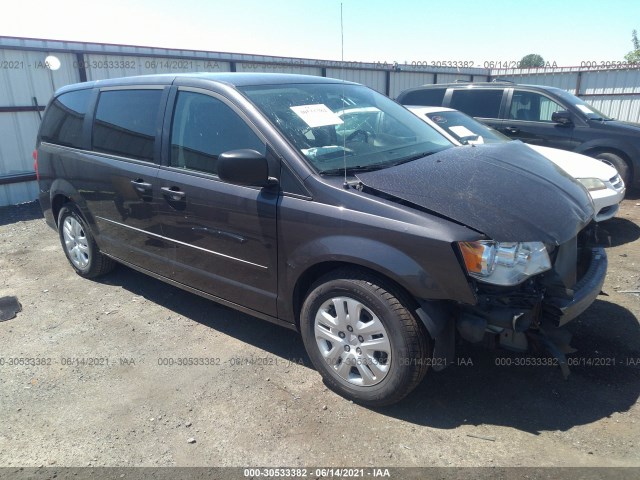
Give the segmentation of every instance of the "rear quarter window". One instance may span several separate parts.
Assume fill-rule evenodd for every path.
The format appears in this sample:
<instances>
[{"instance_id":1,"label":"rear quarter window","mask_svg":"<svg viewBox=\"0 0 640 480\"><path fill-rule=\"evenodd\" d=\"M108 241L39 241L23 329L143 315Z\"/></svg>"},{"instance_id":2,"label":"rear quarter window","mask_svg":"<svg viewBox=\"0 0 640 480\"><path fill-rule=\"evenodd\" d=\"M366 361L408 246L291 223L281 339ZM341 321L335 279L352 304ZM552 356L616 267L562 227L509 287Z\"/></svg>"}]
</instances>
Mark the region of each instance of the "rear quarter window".
<instances>
[{"instance_id":1,"label":"rear quarter window","mask_svg":"<svg viewBox=\"0 0 640 480\"><path fill-rule=\"evenodd\" d=\"M97 151L140 160L153 161L156 129L162 94L162 89L139 89L137 90L114 90L101 92L94 120L92 143L93 149Z\"/></svg>"},{"instance_id":2,"label":"rear quarter window","mask_svg":"<svg viewBox=\"0 0 640 480\"><path fill-rule=\"evenodd\" d=\"M446 88L430 88L428 89L416 90L408 92L400 97L400 103L404 105L440 106L442 106L442 104L446 90Z\"/></svg>"},{"instance_id":3,"label":"rear quarter window","mask_svg":"<svg viewBox=\"0 0 640 480\"><path fill-rule=\"evenodd\" d=\"M48 108L42 123L42 127L40 132L41 140L50 143L77 148L82 148L82 133L84 120L87 112L92 91L90 89L86 89L65 93L55 98Z\"/></svg>"},{"instance_id":4,"label":"rear quarter window","mask_svg":"<svg viewBox=\"0 0 640 480\"><path fill-rule=\"evenodd\" d=\"M473 117L490 118L499 118L500 107L503 95L503 89L492 90L476 89L453 90L449 107L455 109L459 110Z\"/></svg>"}]
</instances>

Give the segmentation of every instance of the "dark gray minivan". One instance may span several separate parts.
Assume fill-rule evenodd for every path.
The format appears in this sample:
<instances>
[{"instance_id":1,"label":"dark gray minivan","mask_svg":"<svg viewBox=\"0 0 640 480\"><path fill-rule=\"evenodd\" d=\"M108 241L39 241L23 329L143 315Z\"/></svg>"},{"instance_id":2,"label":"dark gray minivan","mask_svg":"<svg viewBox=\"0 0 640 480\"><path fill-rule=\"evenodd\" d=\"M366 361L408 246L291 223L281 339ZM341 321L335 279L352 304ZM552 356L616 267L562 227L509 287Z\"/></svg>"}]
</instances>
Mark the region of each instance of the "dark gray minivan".
<instances>
[{"instance_id":1,"label":"dark gray minivan","mask_svg":"<svg viewBox=\"0 0 640 480\"><path fill-rule=\"evenodd\" d=\"M118 262L202 296L300 332L312 362L332 389L364 405L379 406L399 401L419 383L430 366L439 371L453 361L456 334L469 341L493 340L505 347L525 351L531 341L546 345L561 365L566 365L557 330L592 304L603 284L607 264L605 252L591 242L592 203L585 189L544 158L518 142L453 148L449 141L403 107L365 86L339 80L297 75L228 73L143 76L70 85L57 91L47 107L37 141L36 158L41 204L47 223L58 230L64 252L78 274L89 278L104 274Z\"/></svg>"}]
</instances>

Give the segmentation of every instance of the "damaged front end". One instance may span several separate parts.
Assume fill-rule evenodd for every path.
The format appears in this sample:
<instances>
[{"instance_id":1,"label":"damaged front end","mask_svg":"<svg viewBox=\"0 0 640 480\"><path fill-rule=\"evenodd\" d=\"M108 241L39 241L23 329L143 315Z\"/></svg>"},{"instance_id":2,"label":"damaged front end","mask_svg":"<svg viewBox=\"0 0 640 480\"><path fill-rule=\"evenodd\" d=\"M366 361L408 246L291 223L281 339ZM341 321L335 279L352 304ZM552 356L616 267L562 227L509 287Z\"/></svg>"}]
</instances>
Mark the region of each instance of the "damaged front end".
<instances>
[{"instance_id":1,"label":"damaged front end","mask_svg":"<svg viewBox=\"0 0 640 480\"><path fill-rule=\"evenodd\" d=\"M473 305L455 301L455 291L447 308L428 299L418 300L420 307L417 312L434 340L434 359L446 359L438 364L447 365L453 362L456 329L461 337L473 343L488 341L513 350L524 351L534 347L546 350L556 357L567 374L565 354L570 352L570 336L563 326L586 309L601 291L607 268L606 253L597 244L593 202L584 187L560 168L520 142L510 142L502 144L490 144L444 150L421 159L382 170L358 173L361 191L455 222L477 232L477 240L455 242L454 246L477 299Z\"/></svg>"},{"instance_id":2,"label":"damaged front end","mask_svg":"<svg viewBox=\"0 0 640 480\"><path fill-rule=\"evenodd\" d=\"M564 375L569 375L565 354L575 351L569 345L571 335L563 326L587 309L600 293L606 275L607 259L604 249L596 243L596 224L583 229L578 235L558 246L545 245L550 263L550 268L516 285L509 286L490 284L478 279L473 280L478 301L474 306L463 305L456 320L457 332L466 340L475 343L483 341L516 351L526 351L533 347L546 350L558 360Z\"/></svg>"}]
</instances>

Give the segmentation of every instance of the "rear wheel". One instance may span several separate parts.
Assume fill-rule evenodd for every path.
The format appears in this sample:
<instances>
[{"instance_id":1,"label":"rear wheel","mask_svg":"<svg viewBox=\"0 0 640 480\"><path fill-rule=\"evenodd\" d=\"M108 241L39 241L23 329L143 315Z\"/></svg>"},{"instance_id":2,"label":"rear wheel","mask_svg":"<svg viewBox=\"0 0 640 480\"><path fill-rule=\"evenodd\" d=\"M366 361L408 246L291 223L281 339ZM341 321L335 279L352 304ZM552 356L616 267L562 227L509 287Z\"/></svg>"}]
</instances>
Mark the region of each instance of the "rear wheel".
<instances>
[{"instance_id":1,"label":"rear wheel","mask_svg":"<svg viewBox=\"0 0 640 480\"><path fill-rule=\"evenodd\" d=\"M402 399L418 385L427 371L430 349L428 338L422 326L411 311L408 301L391 285L367 273L352 269L343 269L325 276L312 286L301 310L301 330L306 349L314 365L329 386L338 393L359 403L370 406L382 406L394 403Z\"/></svg>"},{"instance_id":2,"label":"rear wheel","mask_svg":"<svg viewBox=\"0 0 640 480\"><path fill-rule=\"evenodd\" d=\"M115 262L101 253L86 223L75 206L71 204L65 204L60 210L58 218L58 226L60 239L64 252L75 271L81 276L88 278L93 278L107 273L114 268Z\"/></svg>"},{"instance_id":3,"label":"rear wheel","mask_svg":"<svg viewBox=\"0 0 640 480\"><path fill-rule=\"evenodd\" d=\"M614 153L606 152L601 153L597 154L595 158L615 168L627 187L630 187L630 168L624 159Z\"/></svg>"}]
</instances>

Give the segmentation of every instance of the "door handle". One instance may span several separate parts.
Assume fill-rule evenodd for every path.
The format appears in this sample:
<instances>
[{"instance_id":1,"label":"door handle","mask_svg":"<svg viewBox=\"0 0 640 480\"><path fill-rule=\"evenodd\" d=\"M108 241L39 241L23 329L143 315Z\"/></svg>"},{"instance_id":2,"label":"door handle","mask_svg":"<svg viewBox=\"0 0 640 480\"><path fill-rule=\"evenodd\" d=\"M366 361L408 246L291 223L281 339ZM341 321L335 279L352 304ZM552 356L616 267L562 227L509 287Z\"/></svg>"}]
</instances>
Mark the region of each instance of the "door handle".
<instances>
[{"instance_id":1,"label":"door handle","mask_svg":"<svg viewBox=\"0 0 640 480\"><path fill-rule=\"evenodd\" d=\"M153 187L150 183L144 182L144 180L139 178L140 179L131 180L131 184L132 184L135 190L141 193L144 193Z\"/></svg>"},{"instance_id":2,"label":"door handle","mask_svg":"<svg viewBox=\"0 0 640 480\"><path fill-rule=\"evenodd\" d=\"M505 127L504 130L510 133L515 134L519 132L519 128L513 127Z\"/></svg>"},{"instance_id":3,"label":"door handle","mask_svg":"<svg viewBox=\"0 0 640 480\"><path fill-rule=\"evenodd\" d=\"M178 201L183 200L186 194L177 187L161 187L161 189L164 193L164 195L173 201Z\"/></svg>"}]
</instances>

